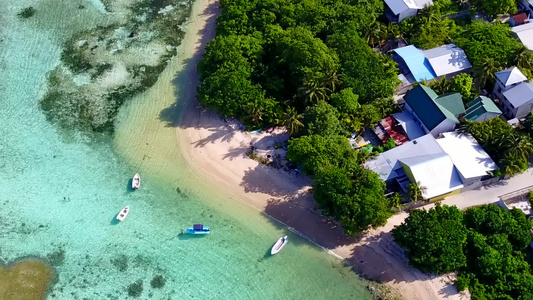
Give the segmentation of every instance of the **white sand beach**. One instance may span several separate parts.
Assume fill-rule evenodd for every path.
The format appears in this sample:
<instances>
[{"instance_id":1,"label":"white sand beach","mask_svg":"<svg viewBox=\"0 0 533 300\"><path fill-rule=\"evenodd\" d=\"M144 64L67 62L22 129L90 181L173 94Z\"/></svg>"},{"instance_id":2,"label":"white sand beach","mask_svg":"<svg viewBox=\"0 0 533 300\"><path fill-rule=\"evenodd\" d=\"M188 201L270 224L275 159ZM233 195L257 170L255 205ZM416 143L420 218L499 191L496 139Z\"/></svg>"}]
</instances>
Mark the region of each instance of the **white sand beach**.
<instances>
[{"instance_id":1,"label":"white sand beach","mask_svg":"<svg viewBox=\"0 0 533 300\"><path fill-rule=\"evenodd\" d=\"M197 175L216 186L220 191L226 193L237 200L250 205L305 236L311 241L332 253L349 261L356 271L366 278L387 284L399 293L405 299L462 299L467 297L459 294L446 276L432 276L409 267L400 247L395 244L390 233L391 229L402 222L408 214L402 213L391 217L386 226L370 231L361 237L356 238L345 235L335 222L322 218L314 209L314 201L308 192L311 181L306 177L264 166L247 157L246 152L251 143L275 138L276 134L244 132L227 123L215 113L202 109L195 98L196 88L199 81L196 68L187 68L180 77L183 82L177 82L177 87L186 84L188 88L178 88L179 114L176 131L179 149L187 162ZM215 36L215 20L213 16L219 12L217 0L198 0L183 47L184 57L190 57L189 63L196 64L207 41Z\"/></svg>"}]
</instances>

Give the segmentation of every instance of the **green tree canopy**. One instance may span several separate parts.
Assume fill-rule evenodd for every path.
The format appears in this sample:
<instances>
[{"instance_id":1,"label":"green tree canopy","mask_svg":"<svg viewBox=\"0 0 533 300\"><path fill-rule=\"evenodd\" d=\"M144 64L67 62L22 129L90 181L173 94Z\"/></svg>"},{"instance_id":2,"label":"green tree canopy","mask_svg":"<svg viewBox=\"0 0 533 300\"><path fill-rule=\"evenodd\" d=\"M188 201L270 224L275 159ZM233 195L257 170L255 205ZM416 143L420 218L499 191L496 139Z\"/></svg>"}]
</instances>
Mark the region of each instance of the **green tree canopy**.
<instances>
[{"instance_id":1,"label":"green tree canopy","mask_svg":"<svg viewBox=\"0 0 533 300\"><path fill-rule=\"evenodd\" d=\"M435 207L429 210L413 210L403 224L392 230L395 241L406 250L406 254L413 266L424 271L434 273L445 273L454 271L466 265L466 257L463 252L463 246L465 245L467 236L465 228L463 224L463 213L454 206L442 206L438 202Z\"/></svg>"},{"instance_id":2,"label":"green tree canopy","mask_svg":"<svg viewBox=\"0 0 533 300\"><path fill-rule=\"evenodd\" d=\"M459 290L469 289L472 299L498 300L503 299L533 299L533 277L531 273L529 264L525 261L524 251L531 241L531 232L532 224L521 211L514 209L509 211L492 204L469 208L466 212L459 211L456 207L441 206L437 204L435 208L428 211L424 210L414 210L403 224L393 229L393 235L398 244L406 249L406 254L412 265L425 271L441 273L450 272L459 272L456 284Z\"/></svg>"},{"instance_id":3,"label":"green tree canopy","mask_svg":"<svg viewBox=\"0 0 533 300\"><path fill-rule=\"evenodd\" d=\"M345 87L353 89L353 93L358 95L360 103L368 103L377 98L382 98L391 97L396 87L399 83L397 76L397 66L390 58L376 54L359 35L355 26L351 22L338 28L336 32L328 38L328 45L336 51L340 59L342 76Z\"/></svg>"},{"instance_id":4,"label":"green tree canopy","mask_svg":"<svg viewBox=\"0 0 533 300\"><path fill-rule=\"evenodd\" d=\"M479 122L465 121L462 129L474 136L484 149L499 166L505 174L512 175L525 171L529 164L528 159L533 153L533 141L528 135L518 132L510 125L506 122L498 118L495 118L487 121Z\"/></svg>"},{"instance_id":5,"label":"green tree canopy","mask_svg":"<svg viewBox=\"0 0 533 300\"><path fill-rule=\"evenodd\" d=\"M304 130L303 134L308 135L314 135L331 136L340 135L344 131L341 125L339 118L339 113L336 108L332 106L324 101L320 101L319 103L314 106L308 106L304 114Z\"/></svg>"},{"instance_id":6,"label":"green tree canopy","mask_svg":"<svg viewBox=\"0 0 533 300\"><path fill-rule=\"evenodd\" d=\"M384 225L389 215L389 204L384 195L385 186L376 173L362 168L356 165L351 165L344 169L336 166L325 168L317 175L313 185L313 194L316 201L326 214L331 216L340 221L346 232L353 235L357 234L371 226L374 227Z\"/></svg>"},{"instance_id":7,"label":"green tree canopy","mask_svg":"<svg viewBox=\"0 0 533 300\"><path fill-rule=\"evenodd\" d=\"M517 12L517 0L473 0L473 4L486 13L491 16L494 17L499 14L513 14Z\"/></svg>"},{"instance_id":8,"label":"green tree canopy","mask_svg":"<svg viewBox=\"0 0 533 300\"><path fill-rule=\"evenodd\" d=\"M459 34L453 40L455 44L464 50L475 69L483 69L488 59L498 63L501 68L510 67L523 47L519 41L512 37L509 26L498 22L494 24L482 21L475 21L469 25Z\"/></svg>"}]
</instances>

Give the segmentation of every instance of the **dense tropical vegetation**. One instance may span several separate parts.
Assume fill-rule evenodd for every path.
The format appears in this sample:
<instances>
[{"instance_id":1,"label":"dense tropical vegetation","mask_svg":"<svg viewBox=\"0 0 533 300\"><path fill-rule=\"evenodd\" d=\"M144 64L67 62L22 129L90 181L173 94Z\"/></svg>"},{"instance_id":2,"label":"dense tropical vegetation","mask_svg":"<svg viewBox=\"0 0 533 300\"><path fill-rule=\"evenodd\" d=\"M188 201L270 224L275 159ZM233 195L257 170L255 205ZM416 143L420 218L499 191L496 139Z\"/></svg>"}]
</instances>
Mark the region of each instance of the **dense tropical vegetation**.
<instances>
[{"instance_id":1,"label":"dense tropical vegetation","mask_svg":"<svg viewBox=\"0 0 533 300\"><path fill-rule=\"evenodd\" d=\"M484 122L477 122L465 121L462 129L474 136L484 149L498 165L505 175L513 175L525 171L529 164L528 159L533 153L533 141L529 135L515 129L506 122L499 118L495 118Z\"/></svg>"},{"instance_id":2,"label":"dense tropical vegetation","mask_svg":"<svg viewBox=\"0 0 533 300\"><path fill-rule=\"evenodd\" d=\"M459 210L454 206L441 206L438 202L435 207L429 210L413 210L403 224L393 229L393 236L397 243L405 249L411 265L426 272L439 273L458 272L456 284L459 290L469 289L474 300L511 299L533 299L533 277L531 273L529 264L525 261L525 251L531 240L530 232L532 224L521 211L514 209L510 211L504 210L493 204L470 208L464 212Z\"/></svg>"},{"instance_id":3,"label":"dense tropical vegetation","mask_svg":"<svg viewBox=\"0 0 533 300\"><path fill-rule=\"evenodd\" d=\"M365 33L369 24L374 24L383 11L383 2L379 0L271 0L234 1L224 0L220 3L222 12L217 21L217 37L209 43L199 67L201 82L198 88L198 99L205 106L216 110L225 116L237 117L250 129L279 125L285 126L293 138L289 143L287 157L306 173L314 178L313 191L316 202L324 212L340 221L348 233L354 234L371 226L383 225L389 213L389 202L384 195L384 184L375 173L359 167L369 155L369 151L353 151L346 138L350 133L360 131L363 126L377 122L394 108L391 97L398 83L396 64L387 56L376 53L369 45Z\"/></svg>"}]
</instances>

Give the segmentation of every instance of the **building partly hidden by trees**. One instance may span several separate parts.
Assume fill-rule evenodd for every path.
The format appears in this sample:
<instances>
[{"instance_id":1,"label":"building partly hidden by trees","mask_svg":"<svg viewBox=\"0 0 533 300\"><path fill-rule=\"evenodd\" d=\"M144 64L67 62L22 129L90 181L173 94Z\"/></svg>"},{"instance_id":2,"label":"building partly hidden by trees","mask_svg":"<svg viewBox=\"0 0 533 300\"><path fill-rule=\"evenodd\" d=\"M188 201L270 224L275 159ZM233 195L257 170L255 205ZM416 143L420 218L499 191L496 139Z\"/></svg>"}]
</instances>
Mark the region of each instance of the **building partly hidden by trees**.
<instances>
[{"instance_id":1,"label":"building partly hidden by trees","mask_svg":"<svg viewBox=\"0 0 533 300\"><path fill-rule=\"evenodd\" d=\"M347 134L380 120L392 110L393 106L391 97L398 83L396 64L388 57L374 52L362 37L367 29L383 13L383 0L220 0L222 11L217 20L217 37L208 44L198 68L201 82L197 89L199 102L225 116L237 117L250 129L279 125L286 127L293 138L290 142L287 157L315 179L313 190L315 199L324 212L340 221L349 233L354 234L371 226L385 224L389 209L384 193L385 186L374 173L359 166L369 153L359 153L352 150L346 138Z\"/></svg>"},{"instance_id":2,"label":"building partly hidden by trees","mask_svg":"<svg viewBox=\"0 0 533 300\"><path fill-rule=\"evenodd\" d=\"M531 232L532 224L519 209L504 210L493 204L470 208L464 212L453 206L441 206L438 202L435 207L429 210L413 210L403 224L393 229L393 235L396 242L405 249L411 265L425 272L443 274L441 273L458 272L456 284L459 290L469 289L474 300L482 299L486 300L507 299L533 299L533 276L531 272L531 267L526 261L525 251L531 241Z\"/></svg>"}]
</instances>

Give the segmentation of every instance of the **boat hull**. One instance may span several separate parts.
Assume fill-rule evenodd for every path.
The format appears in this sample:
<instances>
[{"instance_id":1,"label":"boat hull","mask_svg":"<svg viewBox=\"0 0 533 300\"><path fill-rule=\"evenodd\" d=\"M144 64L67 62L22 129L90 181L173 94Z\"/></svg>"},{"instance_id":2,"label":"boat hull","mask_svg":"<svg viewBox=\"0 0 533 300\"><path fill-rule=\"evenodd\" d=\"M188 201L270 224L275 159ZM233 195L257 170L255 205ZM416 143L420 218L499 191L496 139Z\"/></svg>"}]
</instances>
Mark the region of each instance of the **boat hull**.
<instances>
[{"instance_id":1,"label":"boat hull","mask_svg":"<svg viewBox=\"0 0 533 300\"><path fill-rule=\"evenodd\" d=\"M122 222L128 216L130 209L130 207L129 206L125 206L117 215L116 218L117 220Z\"/></svg>"},{"instance_id":2,"label":"boat hull","mask_svg":"<svg viewBox=\"0 0 533 300\"><path fill-rule=\"evenodd\" d=\"M274 255L280 252L287 243L288 241L287 236L283 236L285 237L281 237L274 245L271 250L271 255Z\"/></svg>"},{"instance_id":3,"label":"boat hull","mask_svg":"<svg viewBox=\"0 0 533 300\"><path fill-rule=\"evenodd\" d=\"M201 235L205 235L210 233L210 231L209 227L205 226L204 226L203 230L194 230L194 228L187 228L186 232L190 234Z\"/></svg>"},{"instance_id":4,"label":"boat hull","mask_svg":"<svg viewBox=\"0 0 533 300\"><path fill-rule=\"evenodd\" d=\"M132 187L133 189L137 189L140 188L141 181L140 176L138 173L136 174L135 174L132 180Z\"/></svg>"}]
</instances>

